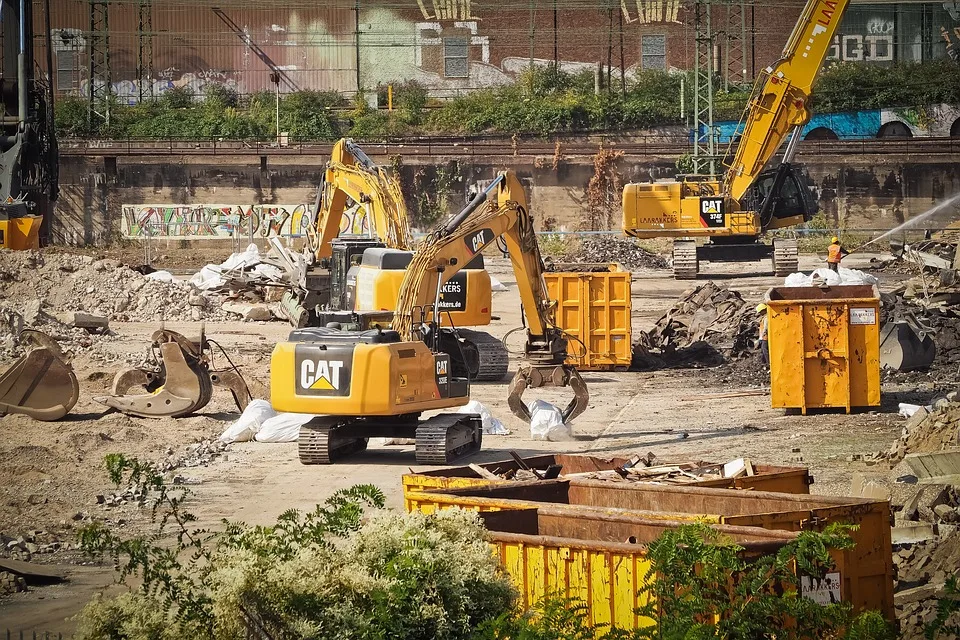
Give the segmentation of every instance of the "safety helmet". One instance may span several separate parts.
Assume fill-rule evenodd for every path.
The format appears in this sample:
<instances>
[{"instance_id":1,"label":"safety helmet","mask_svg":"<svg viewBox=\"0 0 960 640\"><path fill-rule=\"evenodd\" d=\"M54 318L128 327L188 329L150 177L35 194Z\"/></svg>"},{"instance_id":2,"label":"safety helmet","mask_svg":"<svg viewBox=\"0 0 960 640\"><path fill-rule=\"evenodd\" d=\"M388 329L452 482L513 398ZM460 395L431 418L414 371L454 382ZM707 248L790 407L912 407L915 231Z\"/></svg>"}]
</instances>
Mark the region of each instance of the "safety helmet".
<instances>
[{"instance_id":1,"label":"safety helmet","mask_svg":"<svg viewBox=\"0 0 960 640\"><path fill-rule=\"evenodd\" d=\"M839 243L839 238L835 236L831 238L831 242L834 243Z\"/></svg>"},{"instance_id":2,"label":"safety helmet","mask_svg":"<svg viewBox=\"0 0 960 640\"><path fill-rule=\"evenodd\" d=\"M767 305L763 303L760 303L756 308L756 312L758 313L762 313L766 311L767 309Z\"/></svg>"}]
</instances>

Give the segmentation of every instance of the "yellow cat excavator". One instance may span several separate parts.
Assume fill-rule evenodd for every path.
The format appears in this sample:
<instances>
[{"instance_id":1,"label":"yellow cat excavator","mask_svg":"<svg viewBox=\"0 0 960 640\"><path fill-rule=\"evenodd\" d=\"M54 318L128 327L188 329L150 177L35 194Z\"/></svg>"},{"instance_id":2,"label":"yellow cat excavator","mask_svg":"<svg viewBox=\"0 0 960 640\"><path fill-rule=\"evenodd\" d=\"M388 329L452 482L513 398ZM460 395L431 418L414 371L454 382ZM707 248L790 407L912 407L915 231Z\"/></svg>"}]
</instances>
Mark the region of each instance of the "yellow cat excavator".
<instances>
[{"instance_id":1,"label":"yellow cat excavator","mask_svg":"<svg viewBox=\"0 0 960 640\"><path fill-rule=\"evenodd\" d=\"M389 321L397 304L397 293L413 255L413 246L404 199L398 181L374 162L351 139L341 139L335 145L317 196L315 224L308 229L309 259L295 276L293 286L280 303L284 313L295 327L337 325L369 328L374 323L382 324ZM438 307L452 325L459 327L485 326L491 322L492 295L491 280L483 265L482 255L442 286ZM476 381L499 381L506 375L509 358L501 343L485 332L461 328L456 336L446 329L440 338L446 343L457 343L457 349L451 348L453 372ZM346 205L352 201L357 209L351 212Z\"/></svg>"},{"instance_id":2,"label":"yellow cat excavator","mask_svg":"<svg viewBox=\"0 0 960 640\"><path fill-rule=\"evenodd\" d=\"M322 415L300 429L299 457L304 464L328 464L365 448L368 437L415 437L418 464L444 464L480 449L482 438L480 418L474 414L441 413L421 421L421 412L462 406L469 400L469 378L453 375L451 354L443 350L440 338L442 313L434 313L444 284L471 262L483 249L503 237L510 253L527 324L526 359L510 386L509 406L516 415L529 420L529 411L521 397L526 388L571 386L575 396L562 413L567 421L586 409L589 392L576 369L565 364L567 342L554 322L554 305L548 298L543 277L543 263L522 189L513 173L502 173L450 221L437 227L419 247L403 278L391 329L346 331L328 327L298 329L275 347L271 361L271 402L275 410Z\"/></svg>"},{"instance_id":3,"label":"yellow cat excavator","mask_svg":"<svg viewBox=\"0 0 960 640\"><path fill-rule=\"evenodd\" d=\"M813 86L848 4L848 0L808 0L779 60L758 77L734 157L721 182L712 177L690 176L673 181L629 184L623 190L623 232L637 238L674 237L673 260L674 276L679 279L696 279L700 258L715 261L744 261L772 257L775 274L783 276L796 271L798 266L797 242L792 239L775 239L772 247L759 241L761 233L803 223L816 213L817 205L803 179L791 166L803 126L810 120L809 103ZM777 168L765 169L788 136L790 141ZM698 248L697 238L704 238L709 241Z\"/></svg>"}]
</instances>

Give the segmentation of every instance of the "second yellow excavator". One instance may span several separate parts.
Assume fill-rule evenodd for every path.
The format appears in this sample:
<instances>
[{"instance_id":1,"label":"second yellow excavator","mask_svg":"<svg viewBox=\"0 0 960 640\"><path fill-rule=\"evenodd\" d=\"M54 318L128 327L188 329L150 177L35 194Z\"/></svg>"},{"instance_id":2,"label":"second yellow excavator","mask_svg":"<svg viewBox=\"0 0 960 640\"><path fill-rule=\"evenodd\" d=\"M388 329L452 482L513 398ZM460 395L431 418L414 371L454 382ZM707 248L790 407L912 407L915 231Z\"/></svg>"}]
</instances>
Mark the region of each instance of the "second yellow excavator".
<instances>
[{"instance_id":1,"label":"second yellow excavator","mask_svg":"<svg viewBox=\"0 0 960 640\"><path fill-rule=\"evenodd\" d=\"M317 196L315 221L309 230L309 257L280 306L295 327L337 325L363 328L388 323L397 305L397 293L413 256L413 246L404 199L397 180L374 162L351 139L342 139L335 145ZM462 328L489 325L492 318L492 286L481 255L475 259L442 287L437 307L444 315L444 320L461 329L456 334L449 330L443 331L441 338L452 355L454 373L475 381L500 381L506 374L510 358L501 342L485 332Z\"/></svg>"},{"instance_id":2,"label":"second yellow excavator","mask_svg":"<svg viewBox=\"0 0 960 640\"><path fill-rule=\"evenodd\" d=\"M710 176L691 176L672 181L627 184L623 192L623 232L637 238L674 237L673 260L674 276L679 279L696 279L701 259L716 261L742 261L772 256L775 275L787 275L798 270L798 252L796 239L776 238L771 246L760 242L761 233L804 223L817 212L817 205L810 190L791 164L803 127L810 119L809 103L813 85L836 33L849 0L808 0L779 60L759 75L746 112L746 120L733 158L721 182ZM788 136L789 141L781 162L775 168L765 169ZM707 243L697 247L697 239L708 239Z\"/></svg>"},{"instance_id":3,"label":"second yellow excavator","mask_svg":"<svg viewBox=\"0 0 960 640\"><path fill-rule=\"evenodd\" d=\"M555 305L547 297L542 262L532 221L519 183L513 173L502 173L457 215L431 232L419 247L403 278L391 330L344 331L328 327L296 329L287 341L276 345L271 360L271 403L276 410L321 415L300 428L299 457L304 464L327 464L366 448L368 437L415 437L418 464L443 464L478 450L483 439L479 415L443 412L421 421L421 412L459 407L469 400L469 380L452 372L452 354L444 351L439 338L444 313L433 314L443 286L485 248L502 236L509 250L526 321L525 360L510 386L509 406L515 414L529 420L529 411L521 396L526 388L571 386L575 395L563 412L566 421L586 410L589 392L576 369L565 364L567 341L554 322Z\"/></svg>"}]
</instances>

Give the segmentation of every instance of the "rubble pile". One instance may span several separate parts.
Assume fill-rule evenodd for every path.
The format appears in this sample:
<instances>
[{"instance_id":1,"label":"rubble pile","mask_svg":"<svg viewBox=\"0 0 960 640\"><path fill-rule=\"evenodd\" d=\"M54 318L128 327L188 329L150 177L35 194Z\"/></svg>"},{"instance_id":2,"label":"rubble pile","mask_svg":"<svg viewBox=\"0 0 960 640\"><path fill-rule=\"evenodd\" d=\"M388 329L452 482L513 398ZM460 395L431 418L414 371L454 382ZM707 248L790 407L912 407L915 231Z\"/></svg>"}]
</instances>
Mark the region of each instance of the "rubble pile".
<instances>
[{"instance_id":1,"label":"rubble pile","mask_svg":"<svg viewBox=\"0 0 960 640\"><path fill-rule=\"evenodd\" d=\"M895 468L892 475L901 486L912 486L895 515L894 551L895 605L902 638L910 640L924 638L924 630L937 616L938 599L944 597L944 587L948 578L956 573L960 563L960 488L946 484L926 484L911 473L904 475L904 467L914 470L910 462L900 463L906 455L913 453L934 453L960 446L960 408L957 392L952 392L929 407L920 407L906 422L902 434L886 456Z\"/></svg>"},{"instance_id":2,"label":"rubble pile","mask_svg":"<svg viewBox=\"0 0 960 640\"><path fill-rule=\"evenodd\" d=\"M609 236L592 237L588 236L582 240L576 250L555 258L555 262L598 264L607 264L615 262L620 264L629 271L636 271L640 269L663 269L667 267L667 261L661 256L642 248L633 240Z\"/></svg>"},{"instance_id":3,"label":"rubble pile","mask_svg":"<svg viewBox=\"0 0 960 640\"><path fill-rule=\"evenodd\" d=\"M948 577L955 574L960 563L960 537L955 526L938 526L939 532L935 537L929 540L901 546L893 555L895 582L894 602L900 627L900 637L904 640L920 640L925 638L924 628L934 620L937 614L938 599L944 597L944 586Z\"/></svg>"},{"instance_id":4,"label":"rubble pile","mask_svg":"<svg viewBox=\"0 0 960 640\"><path fill-rule=\"evenodd\" d=\"M37 300L55 315L60 312L80 311L118 321L141 322L205 320L224 320L229 318L215 299L199 293L188 284L170 280L166 281L143 275L111 259L97 260L90 256L32 251L0 251L0 301L15 307L23 301Z\"/></svg>"},{"instance_id":5,"label":"rubble pile","mask_svg":"<svg viewBox=\"0 0 960 640\"><path fill-rule=\"evenodd\" d=\"M960 447L960 405L955 401L959 399L955 391L939 402L932 412L922 407L909 419L904 427L900 439L896 441L888 454L893 461L899 460L909 453L928 453L941 451L948 448Z\"/></svg>"},{"instance_id":6,"label":"rubble pile","mask_svg":"<svg viewBox=\"0 0 960 640\"><path fill-rule=\"evenodd\" d=\"M710 282L683 293L670 310L660 318L650 331L642 333L634 346L632 368L636 370L644 370L675 366L714 366L751 354L755 347L759 332L759 318L753 306L744 301L739 293Z\"/></svg>"}]
</instances>

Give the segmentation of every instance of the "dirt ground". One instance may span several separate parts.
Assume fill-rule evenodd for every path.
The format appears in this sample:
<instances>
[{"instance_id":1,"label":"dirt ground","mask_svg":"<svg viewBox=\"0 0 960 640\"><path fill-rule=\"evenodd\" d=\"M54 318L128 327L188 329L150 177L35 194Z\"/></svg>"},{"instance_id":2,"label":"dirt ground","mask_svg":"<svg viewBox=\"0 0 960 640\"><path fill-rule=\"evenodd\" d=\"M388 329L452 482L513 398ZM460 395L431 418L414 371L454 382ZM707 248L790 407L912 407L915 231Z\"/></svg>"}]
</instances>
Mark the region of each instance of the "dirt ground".
<instances>
[{"instance_id":1,"label":"dirt ground","mask_svg":"<svg viewBox=\"0 0 960 640\"><path fill-rule=\"evenodd\" d=\"M901 431L903 419L896 414L898 401L925 401L951 384L941 380L920 387L886 386L880 410L851 414L790 415L770 408L767 394L718 397L745 389L729 385L710 370L669 370L660 372L584 373L591 395L590 408L573 423L574 438L562 443L532 441L528 426L506 409L506 383L474 385L473 393L512 433L507 436L487 436L475 462L509 458L508 452L578 452L602 456L653 452L661 458L725 461L744 455L759 463L809 465L815 478L813 493L840 494L849 492L851 473L886 475L890 470L848 460L848 456L888 450ZM85 517L104 518L115 528L143 526L144 517L131 505L107 508L96 499L114 492L101 468L104 454L117 452L153 460L190 459L190 445L216 438L238 414L228 393L219 391L201 415L182 419L143 420L106 412L92 397L107 391L115 371L81 356L74 362L81 385L81 400L66 420L46 424L16 415L0 419L0 532L12 538L34 530L38 540L71 543ZM184 467L174 471L197 483L188 509L199 516L201 525L215 525L223 518L267 525L288 508L308 509L338 489L360 483L374 483L387 494L389 507L402 508L401 475L416 466L411 447L375 448L335 466L300 466L294 444L250 443L233 444L207 465ZM76 624L69 619L91 595L114 581L112 568L90 565L75 550L33 555L35 561L62 564L70 579L63 585L38 588L0 600L0 630L70 632ZM270 350L289 333L285 323L207 323L206 332L227 348L245 375L256 397L268 398ZM674 281L665 270L633 273L633 332L648 328L690 284ZM763 274L766 264L706 265L701 279L713 279L740 292L749 301L759 301L766 289L780 280ZM494 295L494 312L500 317L489 330L498 338L521 323L515 280L505 260L489 259L487 268L510 289ZM145 350L155 324L114 324L109 348L121 354ZM200 323L169 323L167 328L193 335ZM568 400L562 391L536 395L560 405ZM855 256L845 266L865 269L871 256ZM881 289L892 289L900 275L882 274ZM820 265L811 255L800 262L805 271ZM521 336L515 334L509 347L519 349Z\"/></svg>"}]
</instances>

